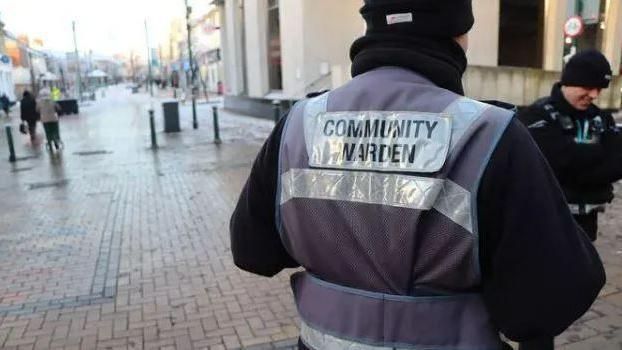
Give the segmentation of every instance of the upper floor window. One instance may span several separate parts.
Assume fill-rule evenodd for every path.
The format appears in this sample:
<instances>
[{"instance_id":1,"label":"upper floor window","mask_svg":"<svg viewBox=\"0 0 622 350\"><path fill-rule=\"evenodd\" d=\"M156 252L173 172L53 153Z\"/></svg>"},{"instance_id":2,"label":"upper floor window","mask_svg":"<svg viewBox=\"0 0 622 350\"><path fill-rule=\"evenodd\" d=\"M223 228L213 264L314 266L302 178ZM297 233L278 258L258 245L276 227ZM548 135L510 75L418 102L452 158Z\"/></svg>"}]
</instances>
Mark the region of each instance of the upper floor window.
<instances>
[{"instance_id":1,"label":"upper floor window","mask_svg":"<svg viewBox=\"0 0 622 350\"><path fill-rule=\"evenodd\" d=\"M500 7L499 40L499 65L509 66L542 68L543 56L544 20L544 0L500 0Z\"/></svg>"}]
</instances>

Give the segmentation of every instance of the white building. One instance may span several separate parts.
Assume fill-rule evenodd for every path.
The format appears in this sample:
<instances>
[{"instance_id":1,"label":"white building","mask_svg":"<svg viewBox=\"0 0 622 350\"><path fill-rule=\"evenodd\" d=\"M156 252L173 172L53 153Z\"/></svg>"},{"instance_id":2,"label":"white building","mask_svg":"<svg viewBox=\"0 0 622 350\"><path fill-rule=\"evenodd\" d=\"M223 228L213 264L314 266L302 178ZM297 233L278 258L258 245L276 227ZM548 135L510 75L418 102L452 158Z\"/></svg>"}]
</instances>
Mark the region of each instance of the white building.
<instances>
[{"instance_id":1,"label":"white building","mask_svg":"<svg viewBox=\"0 0 622 350\"><path fill-rule=\"evenodd\" d=\"M13 68L11 58L8 56L0 53L0 95L4 94L12 101L16 100L13 77Z\"/></svg>"},{"instance_id":2,"label":"white building","mask_svg":"<svg viewBox=\"0 0 622 350\"><path fill-rule=\"evenodd\" d=\"M229 0L214 2L222 8L222 46L225 65L225 104L227 108L264 116L271 115L270 100L298 100L310 92L337 87L350 79L350 60L348 56L351 43L365 32L365 24L358 12L363 0ZM575 7L577 0L473 0L476 23L470 34L469 67L464 79L467 95L479 99L499 99L519 105L525 105L550 92L551 85L559 78L565 56L573 45L579 49L594 48L601 50L611 62L616 75L620 73L622 50L622 0L581 0L582 8ZM583 34L575 41L565 38L563 27L566 20L577 12L583 17L586 25ZM619 107L621 79L616 78L613 87L605 92L599 103L604 107Z\"/></svg>"},{"instance_id":3,"label":"white building","mask_svg":"<svg viewBox=\"0 0 622 350\"><path fill-rule=\"evenodd\" d=\"M217 92L219 87L219 83L223 81L224 67L222 60L221 41L221 35L220 31L221 25L221 20L220 7L210 7L206 13L196 20L193 29L193 47L195 51L196 63L199 70L201 82L205 84L207 89L211 92Z\"/></svg>"},{"instance_id":4,"label":"white building","mask_svg":"<svg viewBox=\"0 0 622 350\"><path fill-rule=\"evenodd\" d=\"M15 100L15 92L12 71L13 73L12 62L10 57L6 55L5 42L4 28L4 24L0 19L0 95L5 94L11 101Z\"/></svg>"},{"instance_id":5,"label":"white building","mask_svg":"<svg viewBox=\"0 0 622 350\"><path fill-rule=\"evenodd\" d=\"M270 0L226 0L224 4L223 35L223 58L225 62L225 78L224 85L227 107L235 109L235 101L249 98L259 103L273 99L292 100L302 98L309 92L330 88L341 84L349 79L350 60L348 56L349 46L364 30L364 23L357 15L362 0L290 0L286 1ZM270 114L270 105L254 104L244 112L259 114Z\"/></svg>"}]
</instances>

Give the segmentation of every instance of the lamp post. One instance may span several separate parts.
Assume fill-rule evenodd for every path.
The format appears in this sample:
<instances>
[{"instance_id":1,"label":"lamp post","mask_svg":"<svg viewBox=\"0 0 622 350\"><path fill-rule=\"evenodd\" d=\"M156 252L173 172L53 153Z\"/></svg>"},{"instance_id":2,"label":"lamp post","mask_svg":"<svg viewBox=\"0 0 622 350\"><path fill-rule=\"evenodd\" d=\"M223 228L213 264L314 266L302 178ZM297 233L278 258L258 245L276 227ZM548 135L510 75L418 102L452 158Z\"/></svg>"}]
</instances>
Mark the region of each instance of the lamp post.
<instances>
[{"instance_id":1,"label":"lamp post","mask_svg":"<svg viewBox=\"0 0 622 350\"><path fill-rule=\"evenodd\" d=\"M153 97L152 72L152 65L151 50L149 46L149 39L148 32L147 19L145 19L145 33L147 48L148 71L148 84L151 97Z\"/></svg>"},{"instance_id":2,"label":"lamp post","mask_svg":"<svg viewBox=\"0 0 622 350\"><path fill-rule=\"evenodd\" d=\"M197 116L196 107L196 86L195 88L196 80L196 71L193 58L192 47L191 32L192 30L190 21L190 17L192 9L188 4L188 0L184 0L186 8L186 20L187 30L188 52L189 66L191 73L191 86L192 102L193 124L193 128L196 129L198 128Z\"/></svg>"},{"instance_id":3,"label":"lamp post","mask_svg":"<svg viewBox=\"0 0 622 350\"><path fill-rule=\"evenodd\" d=\"M80 61L77 43L76 34L76 25L75 21L72 21L73 38L74 42L74 47L76 59L77 69L76 67L77 74L76 78L77 88L78 100L81 101L82 99L81 86L80 65Z\"/></svg>"}]
</instances>

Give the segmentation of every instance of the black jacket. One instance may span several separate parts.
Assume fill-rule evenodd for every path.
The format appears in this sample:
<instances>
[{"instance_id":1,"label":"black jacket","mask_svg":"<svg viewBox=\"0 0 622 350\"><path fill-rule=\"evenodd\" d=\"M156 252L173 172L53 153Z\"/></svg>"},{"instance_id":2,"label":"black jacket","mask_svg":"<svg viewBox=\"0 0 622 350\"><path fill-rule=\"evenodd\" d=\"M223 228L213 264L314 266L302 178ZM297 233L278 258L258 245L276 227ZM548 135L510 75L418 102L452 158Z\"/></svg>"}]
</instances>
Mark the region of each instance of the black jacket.
<instances>
[{"instance_id":1,"label":"black jacket","mask_svg":"<svg viewBox=\"0 0 622 350\"><path fill-rule=\"evenodd\" d=\"M610 202L613 198L613 190L612 183L622 178L622 135L616 126L612 116L592 104L587 111L576 110L564 98L558 83L553 88L551 96L539 100L519 114L519 118L528 128L532 136L547 159L563 189L569 203L582 204L600 204ZM586 140L582 142L578 139L586 137Z\"/></svg>"},{"instance_id":2,"label":"black jacket","mask_svg":"<svg viewBox=\"0 0 622 350\"><path fill-rule=\"evenodd\" d=\"M31 96L25 97L21 100L20 107L20 114L21 120L25 121L31 124L36 122L39 118L39 114L36 110L36 100Z\"/></svg>"}]
</instances>

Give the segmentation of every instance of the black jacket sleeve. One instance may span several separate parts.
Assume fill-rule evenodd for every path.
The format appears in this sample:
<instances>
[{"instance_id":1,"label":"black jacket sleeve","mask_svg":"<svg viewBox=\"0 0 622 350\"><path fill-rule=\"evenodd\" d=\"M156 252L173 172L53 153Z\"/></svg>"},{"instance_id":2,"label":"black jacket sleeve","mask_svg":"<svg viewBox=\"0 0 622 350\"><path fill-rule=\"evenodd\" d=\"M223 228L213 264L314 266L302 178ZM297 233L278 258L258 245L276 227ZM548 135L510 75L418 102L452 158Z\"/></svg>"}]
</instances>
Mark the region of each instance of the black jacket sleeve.
<instances>
[{"instance_id":1,"label":"black jacket sleeve","mask_svg":"<svg viewBox=\"0 0 622 350\"><path fill-rule=\"evenodd\" d=\"M564 184L579 186L586 186L607 184L622 178L622 149L612 153L615 148L612 144L618 146L622 145L622 141L610 129L603 137L609 142L596 144L578 144L572 141L558 123L552 119L544 109L534 104L517 116L529 129L531 135L538 145L560 182Z\"/></svg>"},{"instance_id":2,"label":"black jacket sleeve","mask_svg":"<svg viewBox=\"0 0 622 350\"><path fill-rule=\"evenodd\" d=\"M281 136L286 118L282 118L264 144L259 153L252 167L251 173L243 189L230 222L231 245L234 262L241 269L257 274L270 277L286 268L300 266L289 255L284 248L277 230L275 217L278 170L278 159Z\"/></svg>"},{"instance_id":3,"label":"black jacket sleeve","mask_svg":"<svg viewBox=\"0 0 622 350\"><path fill-rule=\"evenodd\" d=\"M524 126L514 119L505 132L493 155L485 172L478 195L478 211L483 284L483 294L495 323L506 336L516 342L557 336L589 309L605 282L604 270L597 252L586 236L574 222L558 184L546 161Z\"/></svg>"}]
</instances>

